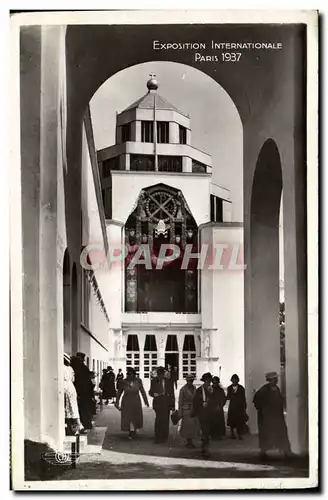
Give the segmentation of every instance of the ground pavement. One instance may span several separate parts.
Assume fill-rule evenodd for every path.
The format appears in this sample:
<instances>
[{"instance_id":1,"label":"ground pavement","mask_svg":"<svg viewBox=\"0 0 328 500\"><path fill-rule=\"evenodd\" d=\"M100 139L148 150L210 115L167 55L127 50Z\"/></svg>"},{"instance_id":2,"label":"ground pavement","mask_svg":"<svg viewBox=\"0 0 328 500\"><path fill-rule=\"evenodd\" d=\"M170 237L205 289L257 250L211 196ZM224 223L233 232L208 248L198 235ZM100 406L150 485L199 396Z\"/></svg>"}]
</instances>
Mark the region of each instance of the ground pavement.
<instances>
[{"instance_id":1,"label":"ground pavement","mask_svg":"<svg viewBox=\"0 0 328 500\"><path fill-rule=\"evenodd\" d=\"M257 436L247 435L242 441L232 440L228 437L211 443L210 447L211 459L203 459L200 452L200 440L195 441L196 449L186 449L177 431L177 427L170 424L170 434L168 442L164 444L155 444L153 431L154 423L154 411L150 408L144 408L144 427L132 441L127 438L127 434L120 431L120 412L111 405L107 405L96 417L94 430L88 435L88 451L82 452L76 468L65 472L59 479L119 479L172 478L226 478L237 477L241 478L270 477L278 478L295 477L307 477L308 473L307 461L296 459L286 462L274 455L265 463L260 461L257 443Z\"/></svg>"}]
</instances>

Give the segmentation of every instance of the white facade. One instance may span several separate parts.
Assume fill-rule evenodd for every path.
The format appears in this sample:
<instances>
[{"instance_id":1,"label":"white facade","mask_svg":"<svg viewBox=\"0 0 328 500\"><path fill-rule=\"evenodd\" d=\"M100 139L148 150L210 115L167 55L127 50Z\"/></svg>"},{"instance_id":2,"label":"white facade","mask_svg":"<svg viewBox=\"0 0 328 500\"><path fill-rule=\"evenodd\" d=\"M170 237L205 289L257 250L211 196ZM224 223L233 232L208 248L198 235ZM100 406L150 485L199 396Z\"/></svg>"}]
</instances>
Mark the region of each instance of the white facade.
<instances>
[{"instance_id":1,"label":"white facade","mask_svg":"<svg viewBox=\"0 0 328 500\"><path fill-rule=\"evenodd\" d=\"M185 203L198 228L198 253L205 251L200 245L208 245L208 256L214 245L227 247L228 256L223 263L216 262L218 269L211 269L208 264L197 270L197 311L164 310L126 310L127 269L125 260L113 262L109 272L107 297L109 306L110 326L110 364L117 370L132 364L137 368L146 385L151 369L157 366L172 364L178 367L180 384L188 371L193 371L199 380L203 372L208 371L221 376L222 384L227 386L233 373L237 372L244 384L244 267L236 264L236 253L243 250L243 229L240 223L231 223L231 198L228 190L211 182L212 161L209 154L192 149L190 119L160 97L157 93L157 82L153 79L148 82L148 94L117 116L116 131L116 144L101 150L97 153L104 200L108 241L113 255L114 250L129 241L128 220L137 208L141 198L149 188L156 194L156 186L181 193ZM161 167L160 158L164 155L178 160L165 171ZM157 122L164 123L169 132L164 138L166 143L157 143L161 129ZM156 340L156 351L150 352L145 350L149 337L154 335ZM193 338L192 351L185 350L191 337ZM179 136L179 125L186 128L187 133ZM132 337L137 344L137 349L128 345ZM130 167L134 158L138 158L139 166ZM222 208L219 214L213 208L213 202ZM140 293L141 286L138 280L136 294ZM127 127L124 141L122 125ZM148 137L141 131L152 130ZM153 239L153 229L147 235ZM140 232L138 239L140 245L142 236ZM201 171L197 162L202 163ZM167 109L157 109L158 105Z\"/></svg>"}]
</instances>

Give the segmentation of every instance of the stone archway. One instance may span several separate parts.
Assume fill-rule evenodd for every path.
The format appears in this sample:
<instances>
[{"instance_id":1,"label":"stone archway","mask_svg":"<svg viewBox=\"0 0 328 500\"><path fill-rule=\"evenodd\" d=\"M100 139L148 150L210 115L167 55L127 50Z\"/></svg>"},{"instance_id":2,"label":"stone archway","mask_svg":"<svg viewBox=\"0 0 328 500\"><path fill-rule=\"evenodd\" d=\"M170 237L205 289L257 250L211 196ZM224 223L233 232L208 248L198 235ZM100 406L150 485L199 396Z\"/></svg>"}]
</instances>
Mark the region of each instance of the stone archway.
<instances>
[{"instance_id":1,"label":"stone archway","mask_svg":"<svg viewBox=\"0 0 328 500\"><path fill-rule=\"evenodd\" d=\"M63 309L64 331L64 352L71 355L72 354L72 341L71 318L71 284L70 261L68 249L65 250L63 265Z\"/></svg>"},{"instance_id":2,"label":"stone archway","mask_svg":"<svg viewBox=\"0 0 328 500\"><path fill-rule=\"evenodd\" d=\"M251 431L256 431L256 415L251 403L254 391L265 383L265 372L272 371L280 372L279 300L279 218L283 183L281 163L278 147L272 139L267 139L263 145L258 157L254 174L251 196L250 235L250 257L251 295L250 312L251 330L246 330L245 347L246 387L248 395Z\"/></svg>"},{"instance_id":3,"label":"stone archway","mask_svg":"<svg viewBox=\"0 0 328 500\"><path fill-rule=\"evenodd\" d=\"M72 349L74 353L78 350L79 327L78 316L78 282L76 265L74 262L72 270L71 301L71 307L72 329Z\"/></svg>"}]
</instances>

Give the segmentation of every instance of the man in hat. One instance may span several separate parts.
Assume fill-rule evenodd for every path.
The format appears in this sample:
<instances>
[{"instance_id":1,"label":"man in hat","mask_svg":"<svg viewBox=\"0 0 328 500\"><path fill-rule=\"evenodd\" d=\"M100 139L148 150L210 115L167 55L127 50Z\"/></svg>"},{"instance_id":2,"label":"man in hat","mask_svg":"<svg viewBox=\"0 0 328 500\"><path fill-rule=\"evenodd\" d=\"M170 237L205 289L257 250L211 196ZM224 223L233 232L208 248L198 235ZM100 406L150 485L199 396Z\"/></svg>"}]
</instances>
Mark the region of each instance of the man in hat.
<instances>
[{"instance_id":1,"label":"man in hat","mask_svg":"<svg viewBox=\"0 0 328 500\"><path fill-rule=\"evenodd\" d=\"M86 429L91 429L92 427L93 406L94 390L91 380L91 374L88 368L84 363L85 358L85 354L81 352L77 352L76 356L72 358L71 365L74 371L75 377L74 385L75 385L81 422L85 430Z\"/></svg>"},{"instance_id":2,"label":"man in hat","mask_svg":"<svg viewBox=\"0 0 328 500\"><path fill-rule=\"evenodd\" d=\"M261 451L261 457L265 459L267 450L277 449L284 453L286 457L290 455L291 451L284 415L284 402L279 387L277 386L278 380L278 374L275 372L267 372L266 377L267 383L264 385L255 393L253 401L254 405L257 410L258 414L259 446Z\"/></svg>"},{"instance_id":3,"label":"man in hat","mask_svg":"<svg viewBox=\"0 0 328 500\"><path fill-rule=\"evenodd\" d=\"M205 458L209 458L210 456L208 449L210 440L211 429L213 418L214 411L213 410L213 405L210 403L213 397L212 380L212 374L209 372L203 374L201 381L204 383L199 387L197 388L193 402L193 407L191 415L197 417L200 425L202 436L202 454Z\"/></svg>"},{"instance_id":4,"label":"man in hat","mask_svg":"<svg viewBox=\"0 0 328 500\"><path fill-rule=\"evenodd\" d=\"M155 412L155 443L162 443L167 441L169 433L169 421L170 411L174 409L175 405L175 401L173 384L171 379L165 377L165 367L157 367L157 376L151 380L151 384L149 394L153 398L153 408Z\"/></svg>"}]
</instances>

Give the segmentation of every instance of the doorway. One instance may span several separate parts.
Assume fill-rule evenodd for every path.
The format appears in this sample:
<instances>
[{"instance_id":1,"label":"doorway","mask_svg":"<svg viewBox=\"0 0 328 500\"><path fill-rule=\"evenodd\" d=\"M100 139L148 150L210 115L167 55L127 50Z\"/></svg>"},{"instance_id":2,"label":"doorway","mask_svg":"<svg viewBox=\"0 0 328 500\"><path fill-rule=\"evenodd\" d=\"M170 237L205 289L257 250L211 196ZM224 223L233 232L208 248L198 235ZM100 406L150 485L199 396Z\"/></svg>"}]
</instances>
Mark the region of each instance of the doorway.
<instances>
[{"instance_id":1,"label":"doorway","mask_svg":"<svg viewBox=\"0 0 328 500\"><path fill-rule=\"evenodd\" d=\"M169 365L172 367L176 367L177 379L179 379L179 353L177 352L166 352L165 355L165 367L167 370Z\"/></svg>"}]
</instances>

